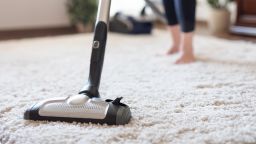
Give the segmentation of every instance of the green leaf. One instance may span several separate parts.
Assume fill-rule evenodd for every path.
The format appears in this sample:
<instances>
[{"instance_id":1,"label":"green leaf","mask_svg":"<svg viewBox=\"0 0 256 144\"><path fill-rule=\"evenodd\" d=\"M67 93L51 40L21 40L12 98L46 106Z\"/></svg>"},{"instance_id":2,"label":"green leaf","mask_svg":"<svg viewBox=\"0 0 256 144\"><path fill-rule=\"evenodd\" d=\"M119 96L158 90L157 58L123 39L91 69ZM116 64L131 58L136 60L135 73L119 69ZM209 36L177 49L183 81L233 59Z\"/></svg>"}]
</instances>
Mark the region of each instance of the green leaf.
<instances>
[{"instance_id":1,"label":"green leaf","mask_svg":"<svg viewBox=\"0 0 256 144\"><path fill-rule=\"evenodd\" d=\"M85 25L89 23L92 23L95 19L97 8L98 1L96 0L68 0L67 7L67 8L71 22L74 24L80 22L84 24Z\"/></svg>"},{"instance_id":2,"label":"green leaf","mask_svg":"<svg viewBox=\"0 0 256 144\"><path fill-rule=\"evenodd\" d=\"M229 3L234 1L236 0L226 0L223 5L219 0L207 0L208 3L212 8L217 9L226 9Z\"/></svg>"}]
</instances>

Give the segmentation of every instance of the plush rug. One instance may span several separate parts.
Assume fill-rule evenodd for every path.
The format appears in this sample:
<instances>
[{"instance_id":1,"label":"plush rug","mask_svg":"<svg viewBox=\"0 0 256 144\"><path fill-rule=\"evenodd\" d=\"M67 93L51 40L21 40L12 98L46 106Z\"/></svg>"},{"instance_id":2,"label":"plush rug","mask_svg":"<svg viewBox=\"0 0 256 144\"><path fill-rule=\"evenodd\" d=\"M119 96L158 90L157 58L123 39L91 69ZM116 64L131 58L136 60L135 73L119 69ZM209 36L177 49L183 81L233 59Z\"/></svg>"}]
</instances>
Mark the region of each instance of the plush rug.
<instances>
[{"instance_id":1,"label":"plush rug","mask_svg":"<svg viewBox=\"0 0 256 144\"><path fill-rule=\"evenodd\" d=\"M90 143L108 144L113 143L137 143L146 144L151 143L156 144L175 143L198 143L215 144L219 143L236 144L251 144L256 143L256 43L241 41L232 41L202 36L196 36L195 43L197 62L189 65L173 65L177 56L163 56L158 53L164 53L170 44L168 33L163 31L155 31L151 36L134 36L114 34L109 35L100 91L103 98L113 98L124 96L124 102L130 105L133 117L130 123L124 126L112 126L91 124L56 122L46 122L24 121L23 116L25 109L38 101L53 97L61 97L76 94L86 81L88 72L91 48L92 34L85 34L18 40L0 42L0 143L7 144L29 144L50 143L54 144L77 143L81 144Z\"/></svg>"}]
</instances>

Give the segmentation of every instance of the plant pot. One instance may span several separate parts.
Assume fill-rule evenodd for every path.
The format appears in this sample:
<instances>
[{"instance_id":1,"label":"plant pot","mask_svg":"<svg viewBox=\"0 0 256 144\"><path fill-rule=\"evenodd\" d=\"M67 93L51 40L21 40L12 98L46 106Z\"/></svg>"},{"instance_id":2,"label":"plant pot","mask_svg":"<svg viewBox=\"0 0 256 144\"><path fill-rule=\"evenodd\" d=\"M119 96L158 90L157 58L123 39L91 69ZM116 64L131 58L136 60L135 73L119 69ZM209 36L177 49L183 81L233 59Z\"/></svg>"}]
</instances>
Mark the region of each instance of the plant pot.
<instances>
[{"instance_id":1,"label":"plant pot","mask_svg":"<svg viewBox=\"0 0 256 144\"><path fill-rule=\"evenodd\" d=\"M208 21L209 29L211 33L216 34L220 33L227 32L229 31L230 21L230 12L226 9L217 9L211 8L209 14Z\"/></svg>"},{"instance_id":2,"label":"plant pot","mask_svg":"<svg viewBox=\"0 0 256 144\"><path fill-rule=\"evenodd\" d=\"M93 31L93 29L92 24L88 24L84 25L83 23L79 22L75 24L76 28L79 33L88 33Z\"/></svg>"}]
</instances>

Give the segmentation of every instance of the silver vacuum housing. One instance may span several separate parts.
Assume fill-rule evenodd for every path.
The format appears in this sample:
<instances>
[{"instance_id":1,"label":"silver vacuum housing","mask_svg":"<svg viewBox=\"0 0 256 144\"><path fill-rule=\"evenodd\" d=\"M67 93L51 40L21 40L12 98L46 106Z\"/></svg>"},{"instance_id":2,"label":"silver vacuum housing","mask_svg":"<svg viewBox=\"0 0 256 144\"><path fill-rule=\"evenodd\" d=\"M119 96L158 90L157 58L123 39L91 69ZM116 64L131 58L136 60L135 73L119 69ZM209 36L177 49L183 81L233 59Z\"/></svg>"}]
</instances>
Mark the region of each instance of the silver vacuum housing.
<instances>
[{"instance_id":1,"label":"silver vacuum housing","mask_svg":"<svg viewBox=\"0 0 256 144\"><path fill-rule=\"evenodd\" d=\"M110 100L103 100L99 98L90 98L84 94L76 95L71 97L63 98L55 98L42 101L32 106L31 108L27 109L23 117L28 120L45 120L56 121L75 122L73 121L79 122L96 123L114 125L119 125L126 124L130 121L131 115L130 108L126 105L119 101L123 98L118 98L114 101Z\"/></svg>"}]
</instances>

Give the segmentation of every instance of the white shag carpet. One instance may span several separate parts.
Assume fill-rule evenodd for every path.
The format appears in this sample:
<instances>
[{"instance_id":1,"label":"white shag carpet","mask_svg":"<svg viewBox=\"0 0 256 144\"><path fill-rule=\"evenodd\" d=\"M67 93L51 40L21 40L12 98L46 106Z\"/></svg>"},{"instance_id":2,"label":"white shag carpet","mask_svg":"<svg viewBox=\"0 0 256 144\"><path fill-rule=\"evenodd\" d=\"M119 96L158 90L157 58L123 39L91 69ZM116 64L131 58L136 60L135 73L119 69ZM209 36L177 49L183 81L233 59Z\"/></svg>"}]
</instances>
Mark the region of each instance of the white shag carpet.
<instances>
[{"instance_id":1,"label":"white shag carpet","mask_svg":"<svg viewBox=\"0 0 256 144\"><path fill-rule=\"evenodd\" d=\"M198 62L187 65L174 65L173 63L176 57L157 56L157 54L165 51L170 44L168 32L156 31L150 36L133 36L114 34L110 34L106 54L102 78L101 93L103 98L113 98L123 96L124 102L130 105L133 117L130 123L124 126L113 126L89 124L56 122L36 122L23 120L23 112L32 104L51 97L68 96L77 93L87 79L91 48L92 34L86 34L55 37L29 39L0 42L0 144L36 144L43 143L55 144L76 143L80 144L91 143L107 144L112 143L137 143L146 144L150 143L157 144L174 143L195 144L199 143L212 144L222 143L233 144L256 144L256 43L223 40L210 37L196 36L195 40L196 54Z\"/></svg>"}]
</instances>

